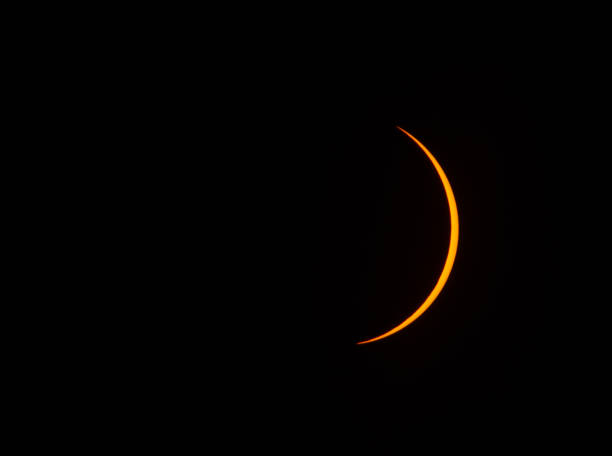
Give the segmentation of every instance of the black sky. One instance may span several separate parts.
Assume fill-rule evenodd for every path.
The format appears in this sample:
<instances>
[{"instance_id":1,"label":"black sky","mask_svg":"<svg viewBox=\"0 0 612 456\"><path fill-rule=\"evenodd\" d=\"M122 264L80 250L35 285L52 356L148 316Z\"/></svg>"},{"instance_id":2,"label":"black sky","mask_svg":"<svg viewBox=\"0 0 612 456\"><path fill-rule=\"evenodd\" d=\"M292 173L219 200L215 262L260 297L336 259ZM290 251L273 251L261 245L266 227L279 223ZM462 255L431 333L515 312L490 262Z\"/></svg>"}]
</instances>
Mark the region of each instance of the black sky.
<instances>
[{"instance_id":1,"label":"black sky","mask_svg":"<svg viewBox=\"0 0 612 456\"><path fill-rule=\"evenodd\" d=\"M167 144L179 151L166 171L180 197L169 201L173 223L185 231L176 236L177 249L189 257L173 266L179 285L167 291L177 305L170 320L179 354L169 359L179 378L189 378L190 385L216 378L220 385L206 394L223 396L232 406L224 412L247 426L265 425L282 432L313 433L342 427L352 435L389 427L407 429L434 421L455 426L507 427L519 420L536 425L541 416L563 416L563 393L580 403L570 382L592 366L580 355L591 319L576 310L589 305L575 296L587 271L588 260L575 263L570 253L580 253L597 218L590 208L589 176L581 142L590 130L585 81L571 82L561 67L505 59L441 60L432 66L405 61L373 68L368 60L336 60L319 58L242 61L226 68L190 102L197 110L177 111ZM357 346L355 342L380 334L406 319L432 289L444 263L449 235L448 208L440 181L425 156L396 126L411 132L429 148L445 170L455 192L461 222L457 260L447 284L428 312L400 333L373 344ZM586 226L579 214L591 214Z\"/></svg>"},{"instance_id":2,"label":"black sky","mask_svg":"<svg viewBox=\"0 0 612 456\"><path fill-rule=\"evenodd\" d=\"M444 64L425 74L408 64L383 70L378 78L353 78L343 71L285 103L292 108L279 113L283 142L282 154L291 154L292 171L280 170L293 192L281 196L280 218L296 216L289 224L295 231L284 244L289 254L281 282L291 290L274 325L282 326L286 344L271 351L271 373L286 372L282 385L292 413L319 410L322 422L342 419L357 426L412 425L433 418L457 424L470 413L487 426L519 416L528 421L557 409L559 369L566 364L562 348L568 344L557 322L565 321L572 304L558 280L569 271L557 243L571 223L559 230L559 195L566 193L568 181L560 180L556 169L565 169L564 157L573 150L567 124L581 125L574 110L559 110L565 101L556 98L555 71L527 74L514 65L482 62L477 65ZM460 241L456 263L446 287L431 308L412 325L386 340L358 347L355 342L382 333L404 320L428 294L441 270L448 245L449 225L448 210L440 181L420 150L394 127L408 129L432 151L445 170L454 189L460 216Z\"/></svg>"}]
</instances>

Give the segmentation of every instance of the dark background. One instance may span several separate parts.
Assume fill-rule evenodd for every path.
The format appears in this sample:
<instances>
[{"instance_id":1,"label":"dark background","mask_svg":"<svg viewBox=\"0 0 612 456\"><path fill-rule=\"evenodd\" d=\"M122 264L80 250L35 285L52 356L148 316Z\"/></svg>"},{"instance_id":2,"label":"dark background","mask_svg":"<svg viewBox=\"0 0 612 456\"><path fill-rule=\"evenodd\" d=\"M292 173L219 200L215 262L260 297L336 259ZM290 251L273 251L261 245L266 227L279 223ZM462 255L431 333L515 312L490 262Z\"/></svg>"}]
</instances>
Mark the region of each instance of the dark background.
<instances>
[{"instance_id":1,"label":"dark background","mask_svg":"<svg viewBox=\"0 0 612 456\"><path fill-rule=\"evenodd\" d=\"M125 205L126 217L140 220L128 234L130 258L118 270L149 297L122 314L121 325L132 341L121 357L125 369L141 373L127 390L140 399L132 406L164 422L171 415L188 430L212 418L226 429L270 432L297 437L325 435L369 436L392 430L416 433L433 425L508 433L519 424L535 432L542 421L573 422L594 402L599 340L606 333L597 331L589 302L598 303L593 259L600 251L596 172L584 152L600 153L602 143L592 135L597 125L590 107L594 93L585 77L575 79L563 60L547 61L486 56L468 62L461 54L431 62L403 59L380 60L331 52L316 55L246 52L239 56L203 57L206 64L172 53L172 73L159 94L142 79L133 78L124 124L147 144L135 160L121 166L135 191ZM461 221L458 255L448 283L428 311L409 327L382 341L358 347L355 342L383 333L408 317L434 287L446 257L449 233L448 207L441 183L426 155L395 127L400 126L419 138L441 163L454 189ZM141 109L147 116L131 123Z\"/></svg>"},{"instance_id":2,"label":"dark background","mask_svg":"<svg viewBox=\"0 0 612 456\"><path fill-rule=\"evenodd\" d=\"M551 324L560 293L549 288L554 263L553 216L547 159L560 151L547 135L554 123L539 83L507 64L451 62L426 72L408 63L380 68L375 76L319 62L323 77L289 76L281 80L262 78L247 85L255 91L238 98L241 120L233 123L223 147L247 161L232 163L241 173L234 188L248 215L235 234L248 261L241 264L249 285L229 285L236 293L230 302L248 332L231 336L228 343L239 353L238 374L230 377L246 396L250 417L258 416L258 410L275 410L274 423L289 428L305 419L296 429L336 429L339 423L351 433L416 426L432 421L461 427L467 418L492 431L500 420L531 420L539 413L549 413L555 402L551 355L546 351L556 336ZM450 279L438 299L422 317L396 335L370 345L356 346L355 342L378 335L403 321L419 306L436 283L446 257L449 233L448 207L441 183L425 155L395 126L401 126L421 140L439 160L453 186L459 210L460 236L458 255Z\"/></svg>"},{"instance_id":3,"label":"dark background","mask_svg":"<svg viewBox=\"0 0 612 456\"><path fill-rule=\"evenodd\" d=\"M314 80L298 78L299 84L282 94L279 112L265 122L278 147L270 149L271 214L264 224L264 247L254 264L271 266L262 285L279 299L268 300L257 340L264 341L251 367L263 383L251 393L262 408L278 403L281 421L316 416L309 426L336 429L341 422L352 434L380 429L404 429L434 422L457 428L470 425L505 433L514 422L536 429L541 420L567 424L588 408L582 381L593 376L592 352L587 355L591 330L580 310L584 308L583 279L592 284L589 248L582 249L595 229L582 223L581 216L590 204L590 178L582 160L583 133L593 128L584 116L589 97L576 96L576 87L587 88L552 66L513 62L450 60L428 68L408 63L380 67L375 76L351 71L351 67L326 67L330 77ZM355 342L372 337L400 323L421 303L436 282L447 252L449 230L448 209L440 181L424 154L394 127L401 126L419 138L436 156L453 184L461 221L457 261L442 294L422 317L399 333L371 345L357 346Z\"/></svg>"},{"instance_id":4,"label":"dark background","mask_svg":"<svg viewBox=\"0 0 612 456\"><path fill-rule=\"evenodd\" d=\"M551 429L550 439L562 444L583 427L599 433L598 416L607 410L607 324L609 93L601 30L588 19L578 25L573 17L561 21L553 11L538 19L527 12L534 38L516 21L492 40L501 16L472 14L488 26L470 42L461 42L469 26L457 18L458 29L442 37L438 21L414 39L406 33L419 22L418 14L396 14L402 25L377 24L398 34L397 39L378 34L371 22L341 17L320 21L305 17L300 29L287 17L268 26L247 12L242 21L231 13L226 22L193 14L193 23L147 20L143 11L125 19L122 32L105 26L88 40L68 28L58 42L33 38L33 53L22 53L25 90L21 109L41 124L22 136L42 141L41 155L27 165L50 181L31 190L35 217L30 235L35 255L23 257L46 277L25 287L43 291L42 310L32 317L51 334L39 341L24 331L16 341L31 344L40 364L23 355L23 363L37 368L28 386L45 397L48 422L57 423L58 411L66 413L80 426L107 434L129 435L141 444L169 436L173 448L187 436L221 436L224 445L280 442L289 437L293 447L326 442L326 436L353 444L392 433L409 442L455 441L444 430L456 430L473 439L495 436L501 445ZM396 126L409 130L432 151L448 175L457 199L460 222L459 254L447 285L427 312L402 332L370 345L355 345L400 323L424 300L440 273L448 245L448 210L440 181L425 156ZM539 26L555 22L560 34ZM353 25L359 33L344 31L343 24Z\"/></svg>"}]
</instances>

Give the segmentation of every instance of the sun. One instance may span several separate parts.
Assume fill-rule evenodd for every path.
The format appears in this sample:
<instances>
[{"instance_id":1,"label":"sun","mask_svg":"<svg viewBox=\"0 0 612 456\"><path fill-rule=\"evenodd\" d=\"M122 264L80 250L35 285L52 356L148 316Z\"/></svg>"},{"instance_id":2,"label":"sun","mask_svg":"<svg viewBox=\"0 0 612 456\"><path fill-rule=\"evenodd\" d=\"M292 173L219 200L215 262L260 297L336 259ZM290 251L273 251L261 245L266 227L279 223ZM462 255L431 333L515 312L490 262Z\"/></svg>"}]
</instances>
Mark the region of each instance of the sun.
<instances>
[{"instance_id":1,"label":"sun","mask_svg":"<svg viewBox=\"0 0 612 456\"><path fill-rule=\"evenodd\" d=\"M380 340L390 336L405 328L416 320L428 309L438 296L444 287L450 275L457 254L459 235L459 220L456 202L451 185L443 169L430 151L416 138L401 127L396 127L402 132L409 137L424 151L436 170L442 182L447 197L450 214L450 239L447 257L441 274L436 284L426 299L416 310L416 311L400 324L388 331L376 337L358 343L358 345L365 344Z\"/></svg>"}]
</instances>

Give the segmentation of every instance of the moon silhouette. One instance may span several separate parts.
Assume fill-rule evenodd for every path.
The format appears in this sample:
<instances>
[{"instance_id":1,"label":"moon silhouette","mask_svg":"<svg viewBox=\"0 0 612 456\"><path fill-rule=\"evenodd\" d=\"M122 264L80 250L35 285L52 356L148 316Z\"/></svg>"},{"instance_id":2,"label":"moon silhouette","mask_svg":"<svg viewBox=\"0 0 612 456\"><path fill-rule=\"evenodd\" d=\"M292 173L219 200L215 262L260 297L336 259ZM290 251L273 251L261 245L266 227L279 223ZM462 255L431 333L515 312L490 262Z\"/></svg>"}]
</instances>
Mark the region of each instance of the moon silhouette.
<instances>
[{"instance_id":1,"label":"moon silhouette","mask_svg":"<svg viewBox=\"0 0 612 456\"><path fill-rule=\"evenodd\" d=\"M459 235L459 221L457 207L454 195L449 181L445 173L440 165L431 152L418 140L412 135L400 127L396 127L413 140L425 153L435 168L442 182L448 201L450 213L450 240L447 257L441 274L436 284L424 302L418 307L416 311L400 324L388 331L374 338L356 343L359 345L374 342L390 336L405 328L419 318L431 305L441 292L447 281L453 266L457 251Z\"/></svg>"}]
</instances>

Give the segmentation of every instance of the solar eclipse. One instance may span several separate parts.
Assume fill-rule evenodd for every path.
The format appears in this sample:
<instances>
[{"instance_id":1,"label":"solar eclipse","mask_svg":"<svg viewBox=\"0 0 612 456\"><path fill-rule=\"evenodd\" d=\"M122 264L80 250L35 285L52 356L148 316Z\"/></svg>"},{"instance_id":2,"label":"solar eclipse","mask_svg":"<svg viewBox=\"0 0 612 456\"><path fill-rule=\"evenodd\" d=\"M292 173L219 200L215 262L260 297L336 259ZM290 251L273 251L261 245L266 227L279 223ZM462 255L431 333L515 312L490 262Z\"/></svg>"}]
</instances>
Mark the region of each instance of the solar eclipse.
<instances>
[{"instance_id":1,"label":"solar eclipse","mask_svg":"<svg viewBox=\"0 0 612 456\"><path fill-rule=\"evenodd\" d=\"M415 312L401 323L388 331L376 337L364 341L358 342L358 345L366 344L380 340L390 336L400 331L418 319L431 305L439 295L446 283L450 275L455 259L458 247L459 231L459 222L457 206L453 191L449 181L443 169L430 151L416 138L401 127L396 127L402 132L414 141L417 145L426 155L434 167L443 185L448 202L450 217L450 237L447 257L442 271L435 286L422 304L417 308Z\"/></svg>"}]
</instances>

